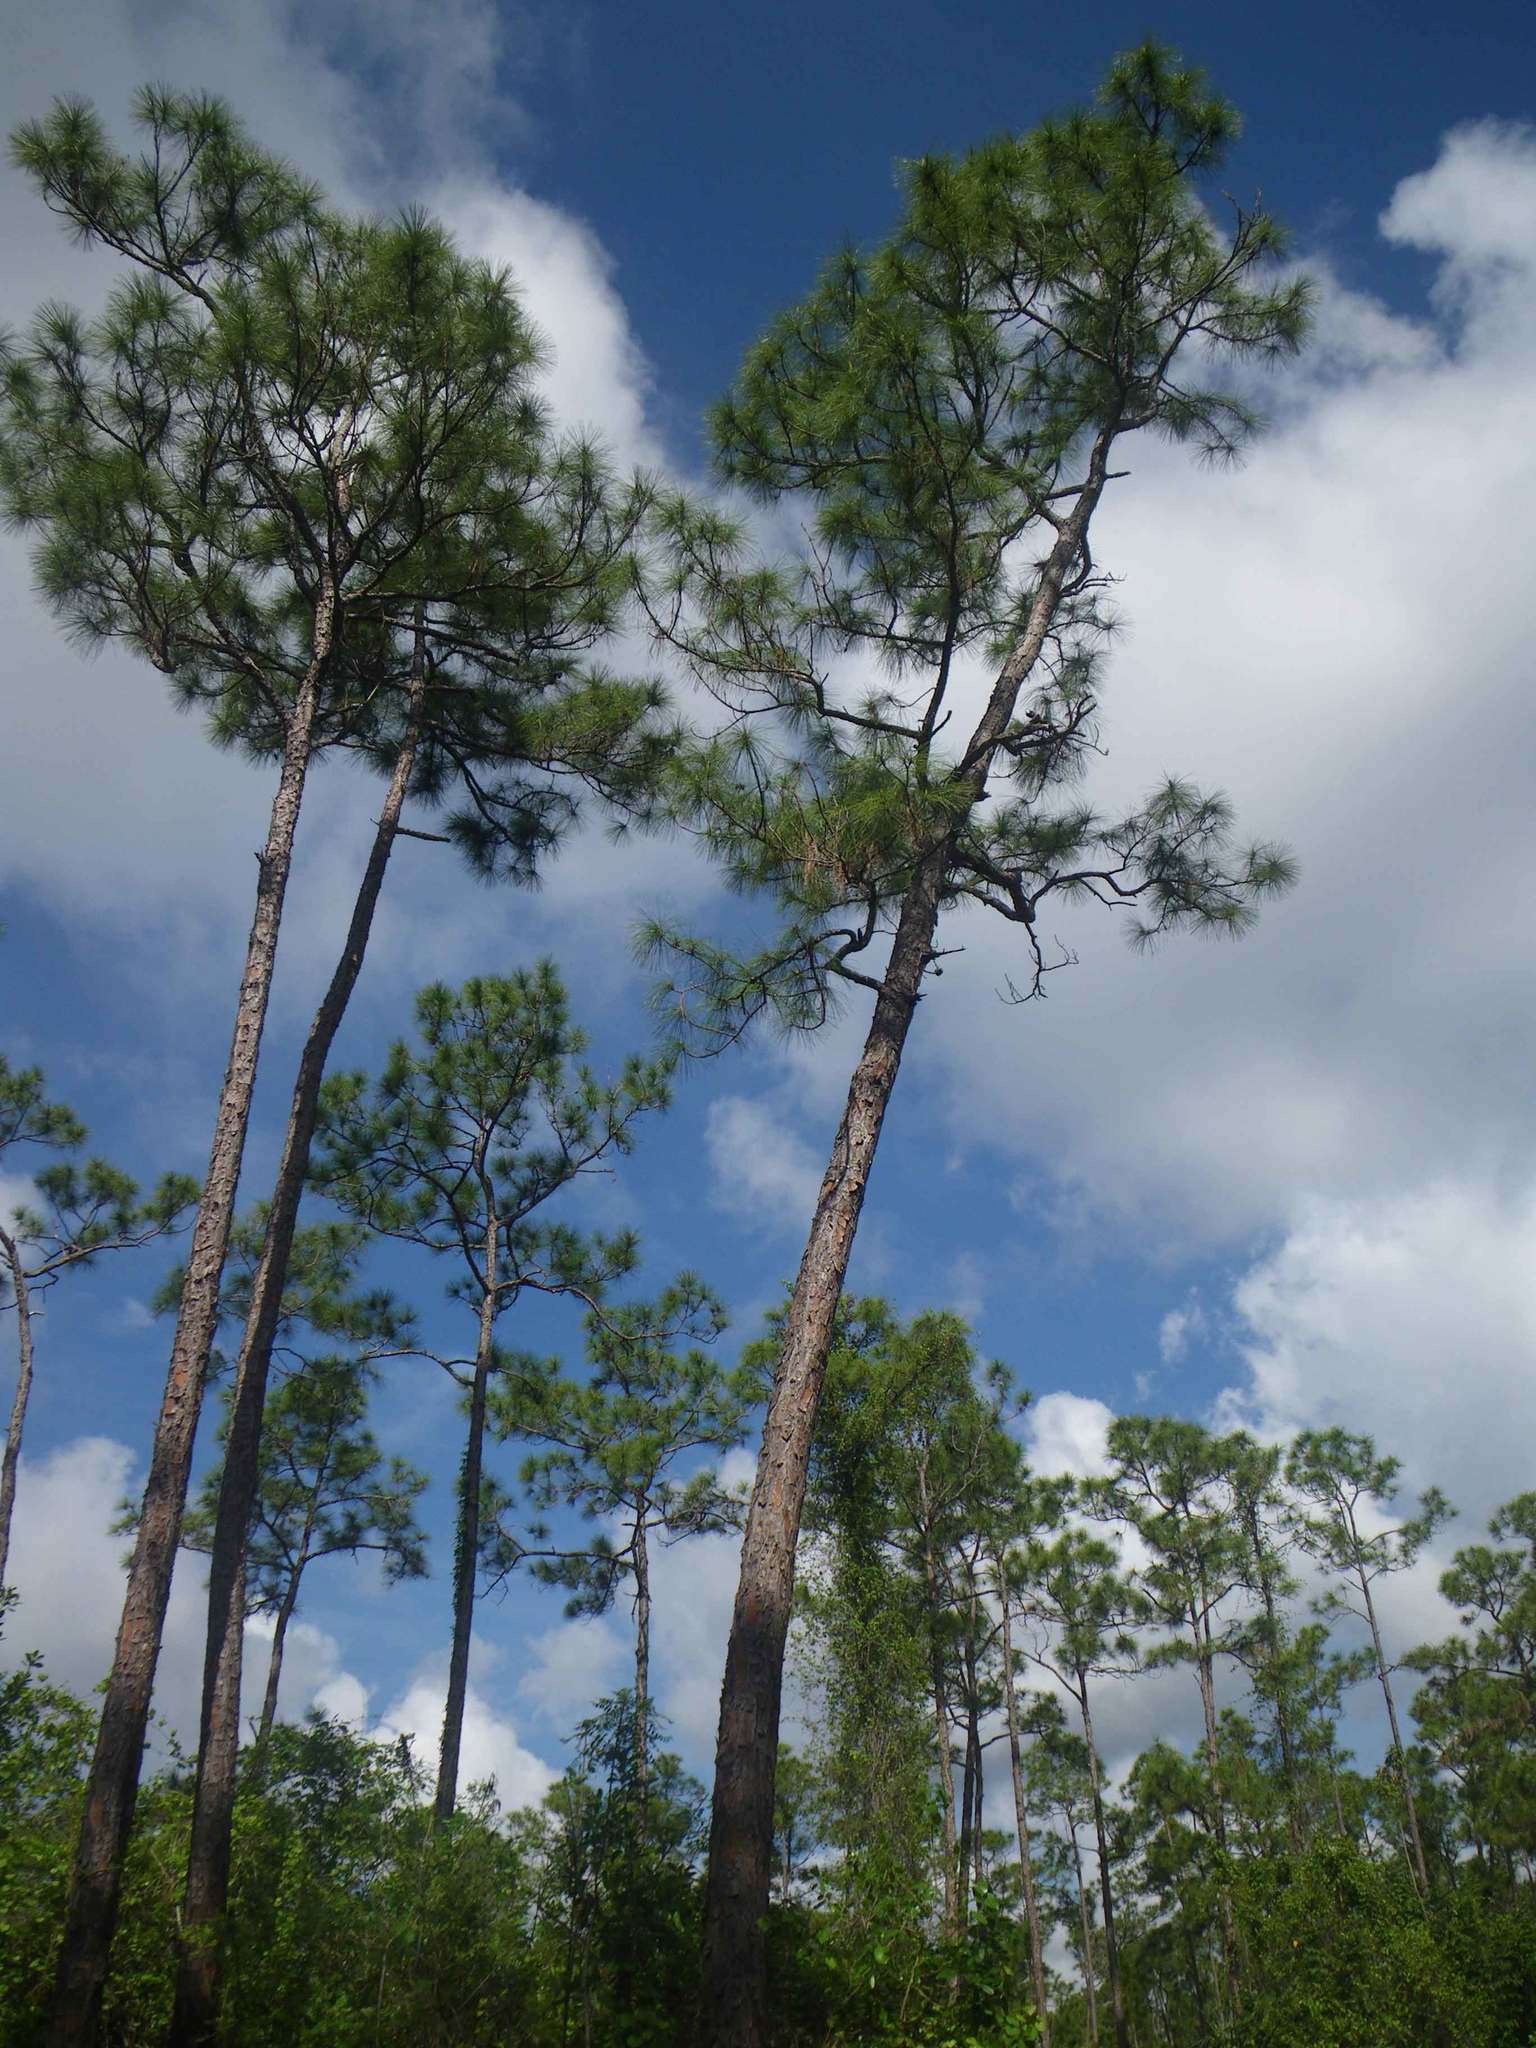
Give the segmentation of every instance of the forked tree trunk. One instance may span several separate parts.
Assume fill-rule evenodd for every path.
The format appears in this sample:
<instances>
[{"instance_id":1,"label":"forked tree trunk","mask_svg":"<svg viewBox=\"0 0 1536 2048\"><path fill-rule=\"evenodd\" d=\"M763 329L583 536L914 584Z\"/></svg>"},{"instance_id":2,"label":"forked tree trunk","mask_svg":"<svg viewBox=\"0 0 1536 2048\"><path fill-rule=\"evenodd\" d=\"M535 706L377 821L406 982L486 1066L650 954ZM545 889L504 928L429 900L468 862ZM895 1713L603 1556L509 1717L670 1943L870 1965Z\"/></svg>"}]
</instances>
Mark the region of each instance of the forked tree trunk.
<instances>
[{"instance_id":1,"label":"forked tree trunk","mask_svg":"<svg viewBox=\"0 0 1536 2048\"><path fill-rule=\"evenodd\" d=\"M228 1896L243 1660L243 1604L238 1595L259 1482L260 1435L271 1356L314 1133L320 1090L332 1044L358 980L414 765L425 686L425 665L419 632L404 739L396 758L339 960L312 1023L300 1058L277 1176L236 1369L211 1555L199 1750L182 1919L183 1935L169 2048L202 2048L216 2036L220 1970L218 1942L205 1932L222 1920Z\"/></svg>"},{"instance_id":2,"label":"forked tree trunk","mask_svg":"<svg viewBox=\"0 0 1536 2048\"><path fill-rule=\"evenodd\" d=\"M0 1230L0 1249L8 1268L17 1319L18 1345L18 1377L4 1447L0 1460L0 1587L5 1586L20 1448L34 1372L31 1312L28 1284L19 1246L10 1235Z\"/></svg>"},{"instance_id":3,"label":"forked tree trunk","mask_svg":"<svg viewBox=\"0 0 1536 2048\"><path fill-rule=\"evenodd\" d=\"M904 895L891 952L830 1155L784 1325L746 1524L722 1689L704 1911L702 2032L706 2048L764 2048L767 2020L765 1917L768 1908L773 1855L773 1798L785 1646L792 1600L795 1559L814 1425L838 1305L881 1132L933 944L949 874L952 845L964 822L960 817L918 861ZM957 773L973 804L984 796L991 763L1055 619L1067 577L1077 563L1093 508L1103 492L1114 428L1107 425L1094 440L1087 480L1043 567L1024 630L1001 671Z\"/></svg>"},{"instance_id":4,"label":"forked tree trunk","mask_svg":"<svg viewBox=\"0 0 1536 2048\"><path fill-rule=\"evenodd\" d=\"M317 608L311 660L289 715L280 774L263 854L229 1057L219 1099L208 1170L194 1223L172 1350L93 1760L88 1774L46 2034L50 2048L79 2048L96 2040L109 1951L117 1916L124 1854L134 1811L154 1678L178 1546L207 1364L218 1321L220 1293L284 899L307 769L321 678L331 650L335 594L327 593Z\"/></svg>"},{"instance_id":5,"label":"forked tree trunk","mask_svg":"<svg viewBox=\"0 0 1536 2048\"><path fill-rule=\"evenodd\" d=\"M1040 2048L1050 2048L1050 2027L1039 1902L1035 1888L1021 1755L1021 1743L1011 1638L1011 1603L1000 1565L998 1576L1004 1670L1004 1682L1011 1775L1030 1954L1031 1977L1040 2029Z\"/></svg>"}]
</instances>

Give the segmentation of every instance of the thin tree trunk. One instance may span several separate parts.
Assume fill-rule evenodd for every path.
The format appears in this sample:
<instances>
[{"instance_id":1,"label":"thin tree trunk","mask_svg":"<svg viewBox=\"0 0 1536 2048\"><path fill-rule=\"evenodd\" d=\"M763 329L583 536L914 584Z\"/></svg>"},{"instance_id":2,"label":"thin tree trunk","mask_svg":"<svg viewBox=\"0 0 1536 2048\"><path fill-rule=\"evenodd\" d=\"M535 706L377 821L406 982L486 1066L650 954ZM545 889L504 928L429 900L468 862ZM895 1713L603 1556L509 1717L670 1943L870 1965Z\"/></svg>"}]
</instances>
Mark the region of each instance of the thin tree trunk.
<instances>
[{"instance_id":1,"label":"thin tree trunk","mask_svg":"<svg viewBox=\"0 0 1536 2048\"><path fill-rule=\"evenodd\" d=\"M1219 1860L1218 1898L1226 1992L1227 2012L1235 2016L1240 2008L1235 1927L1228 1870L1224 1787L1221 1769L1208 1614L1204 1635L1198 1613L1191 1614L1197 1676L1201 1699L1205 1747L1212 1802L1212 1832Z\"/></svg>"},{"instance_id":2,"label":"thin tree trunk","mask_svg":"<svg viewBox=\"0 0 1536 2048\"><path fill-rule=\"evenodd\" d=\"M704 1909L702 2031L707 2048L764 2048L768 2021L764 1931L773 1863L773 1798L785 1645L791 1610L796 1550L814 1425L836 1313L882 1128L932 947L962 816L957 814L943 837L918 860L901 904L896 932L862 1053L855 1067L789 1305L743 1537L740 1572L723 1677ZM994 754L1012 720L1021 690L1039 659L1104 485L1116 421L1095 437L1086 482L1045 561L1023 632L1000 672L955 777L973 804L983 799Z\"/></svg>"},{"instance_id":3,"label":"thin tree trunk","mask_svg":"<svg viewBox=\"0 0 1536 2048\"><path fill-rule=\"evenodd\" d=\"M928 1526L929 1508L925 1465L920 1461L918 1475L920 1505L924 1520L924 1563L928 1610L930 1680L935 1728L936 1758L941 1800L943 1839L943 1931L946 1938L953 1938L958 1932L960 1921L957 1892L957 1834L951 1734L939 1624L939 1600L937 1572Z\"/></svg>"},{"instance_id":4,"label":"thin tree trunk","mask_svg":"<svg viewBox=\"0 0 1536 2048\"><path fill-rule=\"evenodd\" d=\"M18 1376L0 1468L0 1587L5 1586L20 1449L34 1371L31 1307L27 1279L19 1247L11 1236L0 1230L0 1247L9 1270L17 1319L18 1341Z\"/></svg>"},{"instance_id":5,"label":"thin tree trunk","mask_svg":"<svg viewBox=\"0 0 1536 2048\"><path fill-rule=\"evenodd\" d=\"M634 1762L638 1808L642 1830L645 1824L649 1776L648 1709L648 1683L651 1600L646 1527L646 1504L643 1496L636 1504L633 1556L635 1586L634 1611L636 1630L634 1696Z\"/></svg>"},{"instance_id":6,"label":"thin tree trunk","mask_svg":"<svg viewBox=\"0 0 1536 2048\"><path fill-rule=\"evenodd\" d=\"M454 1567L452 1644L434 1807L434 1822L447 1822L455 1810L462 1731L466 1699L477 1565L484 1436L495 1318L498 1220L493 1216L486 1233L479 1338L470 1398L466 1447L461 1471L459 1517Z\"/></svg>"},{"instance_id":7,"label":"thin tree trunk","mask_svg":"<svg viewBox=\"0 0 1536 2048\"><path fill-rule=\"evenodd\" d=\"M1035 1887L1022 1771L1020 1734L1011 1639L1011 1607L1000 1565L998 1573L1004 1670L1004 1680L1011 1773L1024 1900L1029 1941L1032 1984L1040 2027L1040 2048L1050 2048L1050 2028L1039 1903Z\"/></svg>"},{"instance_id":8,"label":"thin tree trunk","mask_svg":"<svg viewBox=\"0 0 1536 2048\"><path fill-rule=\"evenodd\" d=\"M220 1292L280 926L322 677L331 649L335 598L328 588L317 605L311 659L289 715L279 779L264 846L229 1058L220 1094L209 1164L195 1219L170 1360L95 1750L87 1781L47 2027L48 2048L82 2048L96 2039L110 1945L116 1922L124 1854L132 1821L154 1680L179 1538L208 1359L217 1325Z\"/></svg>"},{"instance_id":9,"label":"thin tree trunk","mask_svg":"<svg viewBox=\"0 0 1536 2048\"><path fill-rule=\"evenodd\" d=\"M1088 2024L1089 2048L1099 2048L1100 2037L1092 1924L1076 1822L1068 1817L1068 1829L1072 1846L1078 1896L1083 1975Z\"/></svg>"},{"instance_id":10,"label":"thin tree trunk","mask_svg":"<svg viewBox=\"0 0 1536 2048\"><path fill-rule=\"evenodd\" d=\"M959 1925L962 1930L968 1925L971 1894L971 1869L974 1850L974 1826L975 1774L976 1758L974 1722L971 1704L967 1698L964 1709L964 1729L957 1880Z\"/></svg>"},{"instance_id":11,"label":"thin tree trunk","mask_svg":"<svg viewBox=\"0 0 1536 2048\"><path fill-rule=\"evenodd\" d=\"M1370 1629L1377 1672L1386 1707L1391 1736L1393 1757L1399 1780L1412 1848L1411 1871L1421 1900L1427 1901L1429 1893L1427 1868L1415 1802L1409 1781L1389 1673L1368 1580L1362 1571L1359 1576L1367 1618Z\"/></svg>"},{"instance_id":12,"label":"thin tree trunk","mask_svg":"<svg viewBox=\"0 0 1536 2048\"><path fill-rule=\"evenodd\" d=\"M1304 1848L1306 1833L1302 1809L1301 1790L1282 1669L1283 1626L1278 1613L1270 1556L1256 1504L1250 1506L1246 1515L1248 1542L1253 1552L1265 1618L1265 1640L1274 1698L1275 1726L1287 1796L1288 1830L1292 1849L1298 1853Z\"/></svg>"},{"instance_id":13,"label":"thin tree trunk","mask_svg":"<svg viewBox=\"0 0 1536 2048\"><path fill-rule=\"evenodd\" d=\"M1077 1694L1088 1758L1093 1814L1101 1880L1101 1897L1105 1934L1106 1970L1110 1993L1116 2048L1129 2048L1129 2039L1119 1967L1118 1949L1114 1921L1112 1879L1103 1804L1100 1768L1088 1702L1085 1672L1076 1672Z\"/></svg>"},{"instance_id":14,"label":"thin tree trunk","mask_svg":"<svg viewBox=\"0 0 1536 2048\"><path fill-rule=\"evenodd\" d=\"M275 1722L287 1630L296 1606L303 1567L302 1563L293 1572L276 1615L273 1638L268 1664L263 1702L256 1737L258 1745L265 1745Z\"/></svg>"},{"instance_id":15,"label":"thin tree trunk","mask_svg":"<svg viewBox=\"0 0 1536 2048\"><path fill-rule=\"evenodd\" d=\"M219 1968L218 1946L198 1933L222 1919L227 1899L237 1756L244 1631L237 1596L258 1486L260 1435L272 1351L316 1122L319 1094L332 1044L357 983L413 769L426 686L425 644L418 626L404 740L396 757L339 960L310 1028L299 1062L267 1225L236 1368L211 1556L199 1751L182 1920L184 1943L168 2048L201 2048L215 2037Z\"/></svg>"}]
</instances>

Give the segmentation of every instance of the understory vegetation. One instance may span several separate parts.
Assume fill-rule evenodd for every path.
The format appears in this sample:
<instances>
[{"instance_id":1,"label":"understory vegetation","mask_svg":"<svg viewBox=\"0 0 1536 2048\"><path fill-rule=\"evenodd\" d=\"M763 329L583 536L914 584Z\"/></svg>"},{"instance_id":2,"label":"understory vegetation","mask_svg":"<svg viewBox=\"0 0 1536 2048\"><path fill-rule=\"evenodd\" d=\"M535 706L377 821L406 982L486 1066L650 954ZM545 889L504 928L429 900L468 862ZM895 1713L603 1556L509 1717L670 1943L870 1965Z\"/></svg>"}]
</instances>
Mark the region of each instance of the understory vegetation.
<instances>
[{"instance_id":1,"label":"understory vegetation","mask_svg":"<svg viewBox=\"0 0 1536 2048\"><path fill-rule=\"evenodd\" d=\"M1416 1646L1391 1640L1378 1595L1450 1511L1434 1494L1401 1512L1392 1460L1339 1431L1272 1447L1168 1418L1123 1418L1111 1429L1108 1472L1085 1482L1031 1477L1017 1447L1021 1397L1005 1369L981 1370L963 1324L946 1314L901 1321L879 1300L844 1310L818 1443L790 1677L803 1713L778 1769L769 1947L774 2041L799 2044L1232 2044L1232 2048L1526 2048L1536 2019L1536 1494L1518 1497L1456 1555L1442 1586L1464 1624L1450 1639ZM320 1716L268 1726L241 1750L225 1949L222 2038L243 2048L307 2044L663 2044L689 2038L698 1973L706 1791L667 1748L665 1724L626 1687L572 1730L569 1766L539 1808L505 1813L491 1785L474 1786L445 1821L432 1812L433 1761ZM0 1688L0 2043L16 2048L38 2040L94 1717L31 1664ZM191 1798L188 1770L173 1748L138 1804L103 2026L122 2048L161 2040L172 2009ZM1194 1731L1183 1745L1147 1732L1165 1724Z\"/></svg>"}]
</instances>

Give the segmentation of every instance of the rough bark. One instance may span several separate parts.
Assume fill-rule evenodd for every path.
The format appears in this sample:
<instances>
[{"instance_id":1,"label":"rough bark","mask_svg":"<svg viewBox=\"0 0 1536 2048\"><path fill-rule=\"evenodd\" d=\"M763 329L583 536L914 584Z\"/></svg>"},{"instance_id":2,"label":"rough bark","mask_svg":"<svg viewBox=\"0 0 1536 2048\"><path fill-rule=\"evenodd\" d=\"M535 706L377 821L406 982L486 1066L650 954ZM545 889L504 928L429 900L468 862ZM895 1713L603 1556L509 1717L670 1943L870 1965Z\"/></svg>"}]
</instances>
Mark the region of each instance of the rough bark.
<instances>
[{"instance_id":1,"label":"rough bark","mask_svg":"<svg viewBox=\"0 0 1536 2048\"><path fill-rule=\"evenodd\" d=\"M1075 1674L1078 1702L1087 1752L1095 1834L1100 1872L1102 1909L1105 1933L1106 1972L1110 1994L1116 2048L1129 2048L1129 2035L1119 1968L1118 1948L1114 1920L1113 1891L1107 1833L1104 1817L1101 1775L1088 1700L1085 1671L1078 1669Z\"/></svg>"},{"instance_id":2,"label":"rough bark","mask_svg":"<svg viewBox=\"0 0 1536 2048\"><path fill-rule=\"evenodd\" d=\"M320 1090L332 1044L358 980L414 764L426 669L419 634L405 737L395 761L341 954L301 1052L268 1220L237 1362L211 1555L199 1750L182 1919L185 1942L168 2048L200 2048L214 2039L217 2017L217 1948L199 1933L222 1919L227 1898L238 1748L244 1629L240 1591L259 1478L260 1432L273 1347L315 1128Z\"/></svg>"},{"instance_id":3,"label":"rough bark","mask_svg":"<svg viewBox=\"0 0 1536 2048\"><path fill-rule=\"evenodd\" d=\"M34 1361L29 1286L19 1247L8 1234L0 1230L0 1248L9 1271L17 1320L18 1342L18 1377L0 1467L0 1587L5 1586L20 1448L34 1372Z\"/></svg>"},{"instance_id":4,"label":"rough bark","mask_svg":"<svg viewBox=\"0 0 1536 2048\"><path fill-rule=\"evenodd\" d=\"M287 882L310 753L313 721L331 644L334 600L328 593L317 608L311 661L289 714L280 774L263 852L230 1053L219 1100L208 1170L193 1229L172 1350L95 1750L87 1781L46 2035L50 2048L78 2048L95 2041L110 1945L116 1922L123 1858L133 1814L154 1678L177 1551L209 1353L217 1327L219 1298Z\"/></svg>"},{"instance_id":5,"label":"rough bark","mask_svg":"<svg viewBox=\"0 0 1536 2048\"><path fill-rule=\"evenodd\" d=\"M901 903L893 944L864 1046L852 1076L785 1321L746 1525L722 1689L704 1912L703 2038L708 2048L764 2048L767 1998L763 1921L769 1902L773 1853L773 1796L785 1645L792 1601L795 1557L813 1430L838 1304L881 1131L932 949L961 818L917 863ZM1046 559L1023 633L1001 669L956 774L975 804L984 796L992 761L1044 646L1105 482L1115 423L1096 437L1086 482Z\"/></svg>"},{"instance_id":6,"label":"rough bark","mask_svg":"<svg viewBox=\"0 0 1536 2048\"><path fill-rule=\"evenodd\" d=\"M1050 2048L1050 2026L1039 1903L1035 1887L1021 1756L1021 1744L1011 1636L1011 1605L1001 1570L998 1570L1006 1711L1013 1796L1030 1954L1031 1977L1040 2029L1040 2048Z\"/></svg>"}]
</instances>

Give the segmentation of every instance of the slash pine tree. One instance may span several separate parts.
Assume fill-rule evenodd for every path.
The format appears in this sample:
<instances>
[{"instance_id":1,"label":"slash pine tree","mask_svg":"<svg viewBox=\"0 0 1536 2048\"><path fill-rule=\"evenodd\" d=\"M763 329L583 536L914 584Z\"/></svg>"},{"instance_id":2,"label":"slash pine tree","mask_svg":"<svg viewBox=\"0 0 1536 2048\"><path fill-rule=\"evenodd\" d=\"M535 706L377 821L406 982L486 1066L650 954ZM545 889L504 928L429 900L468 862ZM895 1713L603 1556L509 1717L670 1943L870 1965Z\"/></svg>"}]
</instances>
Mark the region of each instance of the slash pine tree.
<instances>
[{"instance_id":1,"label":"slash pine tree","mask_svg":"<svg viewBox=\"0 0 1536 2048\"><path fill-rule=\"evenodd\" d=\"M675 930L650 934L672 971L664 999L704 1046L726 1043L765 1010L793 1029L820 1023L841 990L873 1003L786 1317L748 1519L721 1698L705 1915L706 2039L717 2048L758 2048L766 2029L765 1945L782 1666L807 1465L834 1320L876 1151L918 1001L940 967L944 918L982 906L1018 927L1023 997L1056 965L1040 935L1049 898L1098 900L1145 942L1180 927L1237 934L1292 871L1274 847L1233 845L1229 806L1174 779L1118 818L1061 794L1095 750L1098 571L1089 532L1137 437L1174 439L1213 459L1236 453L1257 422L1221 364L1263 362L1296 349L1307 327L1308 285L1264 275L1283 238L1263 211L1208 210L1204 185L1238 131L1235 111L1168 52L1149 44L1115 62L1094 107L955 158L924 158L909 168L900 226L872 255L844 254L757 344L712 426L724 476L768 500L799 504L811 535L805 555L784 569L758 565L729 521L676 500L663 508L647 601L656 630L723 704L718 734L679 768L675 810L743 892L773 900L784 918L778 938L750 959ZM844 658L884 671L882 687L862 695Z\"/></svg>"}]
</instances>

